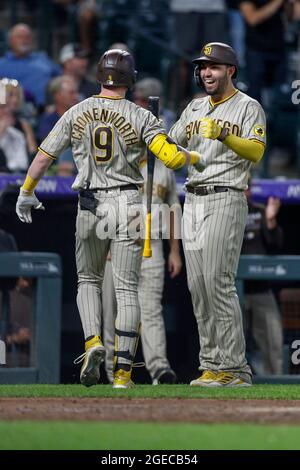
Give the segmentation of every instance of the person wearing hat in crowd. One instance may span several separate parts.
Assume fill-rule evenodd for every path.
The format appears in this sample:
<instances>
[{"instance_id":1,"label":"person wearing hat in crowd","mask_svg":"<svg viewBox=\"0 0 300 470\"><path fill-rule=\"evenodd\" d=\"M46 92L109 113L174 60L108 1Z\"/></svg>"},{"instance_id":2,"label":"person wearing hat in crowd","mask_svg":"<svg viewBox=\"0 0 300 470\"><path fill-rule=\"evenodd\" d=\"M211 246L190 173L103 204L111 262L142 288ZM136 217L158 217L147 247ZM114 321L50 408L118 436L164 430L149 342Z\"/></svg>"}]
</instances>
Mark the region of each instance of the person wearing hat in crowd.
<instances>
[{"instance_id":1,"label":"person wearing hat in crowd","mask_svg":"<svg viewBox=\"0 0 300 470\"><path fill-rule=\"evenodd\" d=\"M176 119L175 114L170 110L164 107L163 91L163 87L161 81L152 77L148 77L138 81L135 85L133 95L133 101L138 105L146 109L148 105L148 100L149 96L158 96L160 99L160 118L162 119L164 127L168 131L174 123Z\"/></svg>"},{"instance_id":2,"label":"person wearing hat in crowd","mask_svg":"<svg viewBox=\"0 0 300 470\"><path fill-rule=\"evenodd\" d=\"M63 75L72 76L78 86L79 100L80 101L94 95L98 94L98 87L96 82L92 81L87 78L88 72L88 52L79 45L81 44L73 43L69 43L64 46L61 50L59 56L59 61L63 69Z\"/></svg>"}]
</instances>

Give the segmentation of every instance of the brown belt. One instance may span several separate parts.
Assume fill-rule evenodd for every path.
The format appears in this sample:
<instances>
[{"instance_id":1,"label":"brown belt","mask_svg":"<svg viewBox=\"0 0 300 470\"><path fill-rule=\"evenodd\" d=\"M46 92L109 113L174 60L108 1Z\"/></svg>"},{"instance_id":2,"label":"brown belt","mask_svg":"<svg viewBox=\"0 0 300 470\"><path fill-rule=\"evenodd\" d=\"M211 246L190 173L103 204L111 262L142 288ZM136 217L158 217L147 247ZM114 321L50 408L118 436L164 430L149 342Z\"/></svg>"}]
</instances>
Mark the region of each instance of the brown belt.
<instances>
[{"instance_id":1,"label":"brown belt","mask_svg":"<svg viewBox=\"0 0 300 470\"><path fill-rule=\"evenodd\" d=\"M116 187L106 188L96 188L84 190L85 191L89 191L93 193L100 191L107 191L105 192L112 191L118 189L120 189L120 191L129 190L139 190L140 187L136 184L132 184L134 183L130 184L129 184Z\"/></svg>"},{"instance_id":2,"label":"brown belt","mask_svg":"<svg viewBox=\"0 0 300 470\"><path fill-rule=\"evenodd\" d=\"M208 195L214 193L228 192L230 189L234 189L234 188L219 186L212 186L214 187L208 186L201 186L195 187L187 185L186 187L187 191L188 192L196 195L203 196Z\"/></svg>"}]
</instances>

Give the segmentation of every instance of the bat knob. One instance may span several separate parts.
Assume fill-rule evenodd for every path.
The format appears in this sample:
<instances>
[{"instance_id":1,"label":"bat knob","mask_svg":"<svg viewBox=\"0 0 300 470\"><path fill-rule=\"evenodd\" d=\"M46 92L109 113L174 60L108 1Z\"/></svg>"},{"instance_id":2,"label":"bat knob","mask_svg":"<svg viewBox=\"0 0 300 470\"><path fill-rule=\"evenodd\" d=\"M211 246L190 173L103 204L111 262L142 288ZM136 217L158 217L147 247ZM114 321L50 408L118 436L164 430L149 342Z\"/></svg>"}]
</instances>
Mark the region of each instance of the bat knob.
<instances>
[{"instance_id":1,"label":"bat knob","mask_svg":"<svg viewBox=\"0 0 300 470\"><path fill-rule=\"evenodd\" d=\"M148 258L152 257L152 251L151 246L150 239L145 239L143 253L143 257Z\"/></svg>"},{"instance_id":2,"label":"bat knob","mask_svg":"<svg viewBox=\"0 0 300 470\"><path fill-rule=\"evenodd\" d=\"M148 258L152 257L152 250L150 249L146 249L144 248L143 252L143 256L144 258Z\"/></svg>"}]
</instances>

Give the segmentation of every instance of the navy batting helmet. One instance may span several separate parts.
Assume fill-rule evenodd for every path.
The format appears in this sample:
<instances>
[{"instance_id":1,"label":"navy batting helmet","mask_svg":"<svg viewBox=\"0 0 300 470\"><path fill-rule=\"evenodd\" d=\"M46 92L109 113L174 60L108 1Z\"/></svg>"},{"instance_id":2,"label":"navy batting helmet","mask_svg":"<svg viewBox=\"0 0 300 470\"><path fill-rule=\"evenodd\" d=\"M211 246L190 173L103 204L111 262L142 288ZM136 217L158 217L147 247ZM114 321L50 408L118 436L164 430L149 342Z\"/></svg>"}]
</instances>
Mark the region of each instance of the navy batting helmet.
<instances>
[{"instance_id":1,"label":"navy batting helmet","mask_svg":"<svg viewBox=\"0 0 300 470\"><path fill-rule=\"evenodd\" d=\"M114 87L124 87L131 88L135 82L137 73L135 69L134 59L131 54L126 51L119 49L112 49L105 52L100 59L97 68L97 80L103 85Z\"/></svg>"},{"instance_id":2,"label":"navy batting helmet","mask_svg":"<svg viewBox=\"0 0 300 470\"><path fill-rule=\"evenodd\" d=\"M235 66L235 71L232 78L236 78L237 74L238 61L236 53L232 47L224 43L214 42L205 45L202 49L199 57L193 60L196 65L194 74L197 85L201 86L200 70L199 65L202 61L207 61L234 66Z\"/></svg>"}]
</instances>

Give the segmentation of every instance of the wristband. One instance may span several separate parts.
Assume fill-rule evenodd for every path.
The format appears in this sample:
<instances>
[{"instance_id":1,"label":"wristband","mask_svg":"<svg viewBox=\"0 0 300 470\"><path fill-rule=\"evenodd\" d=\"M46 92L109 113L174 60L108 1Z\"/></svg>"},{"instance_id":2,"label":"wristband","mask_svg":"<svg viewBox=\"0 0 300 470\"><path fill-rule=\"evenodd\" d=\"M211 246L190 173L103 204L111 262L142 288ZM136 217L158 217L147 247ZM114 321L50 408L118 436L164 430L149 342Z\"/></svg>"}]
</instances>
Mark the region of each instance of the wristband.
<instances>
[{"instance_id":1,"label":"wristband","mask_svg":"<svg viewBox=\"0 0 300 470\"><path fill-rule=\"evenodd\" d=\"M27 174L27 175L23 184L21 188L21 189L26 191L30 194L32 194L34 190L38 183L38 180L34 180L32 177Z\"/></svg>"},{"instance_id":2,"label":"wristband","mask_svg":"<svg viewBox=\"0 0 300 470\"><path fill-rule=\"evenodd\" d=\"M217 136L217 140L220 140L218 141L223 142L226 138L228 136L229 132L228 128L222 128L221 132L219 136L218 138Z\"/></svg>"}]
</instances>

